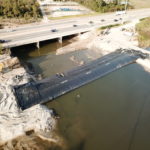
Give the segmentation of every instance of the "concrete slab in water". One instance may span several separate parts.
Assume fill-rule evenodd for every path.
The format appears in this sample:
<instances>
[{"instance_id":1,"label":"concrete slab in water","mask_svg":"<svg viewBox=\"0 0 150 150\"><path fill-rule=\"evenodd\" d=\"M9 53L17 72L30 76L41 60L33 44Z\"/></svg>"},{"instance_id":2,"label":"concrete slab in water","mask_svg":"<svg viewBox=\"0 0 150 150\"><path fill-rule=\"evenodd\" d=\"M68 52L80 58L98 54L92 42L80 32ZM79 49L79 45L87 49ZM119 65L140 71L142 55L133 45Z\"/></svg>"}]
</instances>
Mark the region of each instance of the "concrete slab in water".
<instances>
[{"instance_id":1,"label":"concrete slab in water","mask_svg":"<svg viewBox=\"0 0 150 150\"><path fill-rule=\"evenodd\" d=\"M28 84L21 85L14 88L17 99L18 104L23 110L28 108L34 105L44 103L54 99L64 94L82 86L106 75L129 64L134 63L136 59L137 59L144 56L140 54L142 53L133 53L133 51L124 51L121 50L114 52L105 56L80 67L78 67L72 70L65 73L57 74L50 78L45 79L41 81L26 83Z\"/></svg>"}]
</instances>

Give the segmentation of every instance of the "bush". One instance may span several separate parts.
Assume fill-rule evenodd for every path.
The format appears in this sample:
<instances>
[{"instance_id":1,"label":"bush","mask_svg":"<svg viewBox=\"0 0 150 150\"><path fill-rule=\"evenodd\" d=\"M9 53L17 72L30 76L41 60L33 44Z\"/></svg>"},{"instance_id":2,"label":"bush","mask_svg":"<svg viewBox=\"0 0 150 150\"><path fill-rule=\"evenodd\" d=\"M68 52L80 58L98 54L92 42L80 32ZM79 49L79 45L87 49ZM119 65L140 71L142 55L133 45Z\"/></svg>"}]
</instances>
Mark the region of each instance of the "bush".
<instances>
[{"instance_id":1,"label":"bush","mask_svg":"<svg viewBox=\"0 0 150 150\"><path fill-rule=\"evenodd\" d=\"M122 24L112 24L114 25L109 25L101 27L98 29L103 30L109 28L117 27L121 25Z\"/></svg>"},{"instance_id":2,"label":"bush","mask_svg":"<svg viewBox=\"0 0 150 150\"><path fill-rule=\"evenodd\" d=\"M136 31L138 32L138 36L139 46L142 47L150 47L150 18L144 18L146 19L142 19L142 21L138 24L136 26Z\"/></svg>"}]
</instances>

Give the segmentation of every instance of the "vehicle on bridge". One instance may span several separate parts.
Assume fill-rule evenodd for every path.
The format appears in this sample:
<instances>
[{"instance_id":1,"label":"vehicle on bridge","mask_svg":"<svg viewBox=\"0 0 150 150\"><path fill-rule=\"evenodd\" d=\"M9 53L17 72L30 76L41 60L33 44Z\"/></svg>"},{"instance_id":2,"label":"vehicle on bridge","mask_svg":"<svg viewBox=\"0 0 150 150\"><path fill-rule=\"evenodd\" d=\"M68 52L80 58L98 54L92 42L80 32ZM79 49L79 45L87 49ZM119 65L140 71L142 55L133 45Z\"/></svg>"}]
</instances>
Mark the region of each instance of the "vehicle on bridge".
<instances>
[{"instance_id":1,"label":"vehicle on bridge","mask_svg":"<svg viewBox=\"0 0 150 150\"><path fill-rule=\"evenodd\" d=\"M89 21L89 24L94 24L94 22L93 21Z\"/></svg>"},{"instance_id":2,"label":"vehicle on bridge","mask_svg":"<svg viewBox=\"0 0 150 150\"><path fill-rule=\"evenodd\" d=\"M121 15L126 14L126 11L116 11L115 15L116 14L117 15Z\"/></svg>"},{"instance_id":3,"label":"vehicle on bridge","mask_svg":"<svg viewBox=\"0 0 150 150\"><path fill-rule=\"evenodd\" d=\"M77 27L79 25L74 24L73 27Z\"/></svg>"},{"instance_id":4,"label":"vehicle on bridge","mask_svg":"<svg viewBox=\"0 0 150 150\"><path fill-rule=\"evenodd\" d=\"M4 43L8 41L5 40L0 40L0 43Z\"/></svg>"},{"instance_id":5,"label":"vehicle on bridge","mask_svg":"<svg viewBox=\"0 0 150 150\"><path fill-rule=\"evenodd\" d=\"M51 32L58 32L58 30L56 29L52 29Z\"/></svg>"},{"instance_id":6,"label":"vehicle on bridge","mask_svg":"<svg viewBox=\"0 0 150 150\"><path fill-rule=\"evenodd\" d=\"M116 19L114 19L114 22L118 22L118 20Z\"/></svg>"},{"instance_id":7,"label":"vehicle on bridge","mask_svg":"<svg viewBox=\"0 0 150 150\"><path fill-rule=\"evenodd\" d=\"M101 22L104 22L106 20L102 19L101 18Z\"/></svg>"}]
</instances>

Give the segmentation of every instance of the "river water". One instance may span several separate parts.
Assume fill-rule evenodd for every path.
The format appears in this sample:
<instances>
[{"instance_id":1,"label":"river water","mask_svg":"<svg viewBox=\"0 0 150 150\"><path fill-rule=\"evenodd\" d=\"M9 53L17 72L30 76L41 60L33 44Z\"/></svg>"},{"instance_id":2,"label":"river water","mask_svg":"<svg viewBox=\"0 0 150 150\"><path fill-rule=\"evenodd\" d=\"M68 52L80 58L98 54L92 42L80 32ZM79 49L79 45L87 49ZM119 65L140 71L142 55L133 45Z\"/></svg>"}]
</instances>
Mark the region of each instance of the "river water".
<instances>
[{"instance_id":1,"label":"river water","mask_svg":"<svg viewBox=\"0 0 150 150\"><path fill-rule=\"evenodd\" d=\"M60 115L60 119L58 121L58 132L62 135L66 142L66 150L150 150L150 141L149 143L150 135L150 108L150 75L147 71L146 73L143 68L137 64L131 64L102 78L80 88L65 95L60 97L54 101L46 104L49 108L53 108ZM86 50L80 51L58 56L55 54L55 50L57 47L57 43L52 43L44 46L39 50L31 49L27 51L28 47L21 49L17 54L22 54L26 49L26 54L23 55L22 59L29 62L33 64L37 73L43 74L43 77L47 77L56 73L68 70L80 64L76 63L83 60L85 63L91 60L86 57ZM71 61L72 56L76 58L76 61ZM68 45L68 42L63 43Z\"/></svg>"}]
</instances>

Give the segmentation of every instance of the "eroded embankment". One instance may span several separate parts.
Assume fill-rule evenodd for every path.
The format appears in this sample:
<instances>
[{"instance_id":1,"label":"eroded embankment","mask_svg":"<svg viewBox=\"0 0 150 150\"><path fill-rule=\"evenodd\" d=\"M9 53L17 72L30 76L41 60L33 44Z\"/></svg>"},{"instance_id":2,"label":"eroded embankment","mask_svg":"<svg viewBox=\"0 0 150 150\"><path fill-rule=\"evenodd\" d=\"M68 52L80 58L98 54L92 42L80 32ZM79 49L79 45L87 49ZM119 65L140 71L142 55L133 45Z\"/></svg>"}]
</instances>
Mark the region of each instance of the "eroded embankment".
<instances>
[{"instance_id":1,"label":"eroded embankment","mask_svg":"<svg viewBox=\"0 0 150 150\"><path fill-rule=\"evenodd\" d=\"M0 94L0 129L0 149L7 149L12 150L17 148L20 149L31 149L35 147L36 147L36 149L42 150L42 144L41 146L37 145L39 140L47 141L48 145L53 144L54 146L54 144L58 146L57 143L62 144L57 136L53 134L53 130L55 129L56 125L56 120L55 120L53 115L53 111L42 105L37 105L25 111L21 111L18 107L17 103L16 102L16 98L13 91L13 86L18 85L29 82L29 80L33 79L33 77L27 73L25 69L20 65L20 63L17 58L12 58L11 59L9 55L0 55ZM11 140L15 138L17 138L16 140L10 141ZM22 136L24 137L19 137Z\"/></svg>"},{"instance_id":2,"label":"eroded embankment","mask_svg":"<svg viewBox=\"0 0 150 150\"><path fill-rule=\"evenodd\" d=\"M140 51L144 53L150 54L150 52L139 47L138 37L138 33L136 31L136 26L139 22L139 20L133 20L133 21L129 23L118 27L112 28L108 28L102 31L98 30L93 30L92 32L83 34L83 35L78 36L79 40L69 45L64 47L57 50L57 53L58 55L68 53L71 51L74 51L83 49L87 49L87 54L89 57L92 56L98 56L91 59L93 59L93 60L97 58L105 55L115 51L118 49L131 49ZM137 63L139 64L147 70L149 67L149 62L148 64L149 59L142 60L138 59Z\"/></svg>"}]
</instances>

